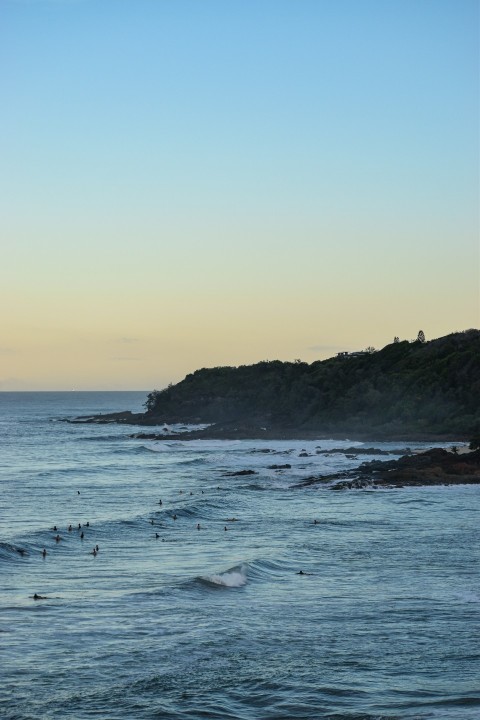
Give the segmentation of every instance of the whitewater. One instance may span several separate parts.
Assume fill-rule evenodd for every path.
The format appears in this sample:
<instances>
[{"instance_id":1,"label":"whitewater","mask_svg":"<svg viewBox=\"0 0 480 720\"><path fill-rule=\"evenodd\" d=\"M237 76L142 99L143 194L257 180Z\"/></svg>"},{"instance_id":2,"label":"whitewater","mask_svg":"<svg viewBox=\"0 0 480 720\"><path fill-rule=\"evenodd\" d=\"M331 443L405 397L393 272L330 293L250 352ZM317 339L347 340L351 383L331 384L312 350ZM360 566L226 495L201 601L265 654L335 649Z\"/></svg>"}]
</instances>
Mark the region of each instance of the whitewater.
<instances>
[{"instance_id":1,"label":"whitewater","mask_svg":"<svg viewBox=\"0 0 480 720\"><path fill-rule=\"evenodd\" d=\"M188 441L168 439L169 427L164 441L147 441L130 437L138 428L121 425L70 424L64 421L82 415L141 409L147 393L70 393L0 393L0 716L8 720L101 718L108 720L201 718L255 720L326 718L330 720L443 719L473 720L480 717L480 672L479 486L468 486L334 491L327 482L301 488L302 479L354 468L373 457L352 452L327 454L331 449L363 447L350 440ZM406 443L379 443L373 437L364 447L403 449ZM422 443L408 443L412 451L429 447Z\"/></svg>"}]
</instances>

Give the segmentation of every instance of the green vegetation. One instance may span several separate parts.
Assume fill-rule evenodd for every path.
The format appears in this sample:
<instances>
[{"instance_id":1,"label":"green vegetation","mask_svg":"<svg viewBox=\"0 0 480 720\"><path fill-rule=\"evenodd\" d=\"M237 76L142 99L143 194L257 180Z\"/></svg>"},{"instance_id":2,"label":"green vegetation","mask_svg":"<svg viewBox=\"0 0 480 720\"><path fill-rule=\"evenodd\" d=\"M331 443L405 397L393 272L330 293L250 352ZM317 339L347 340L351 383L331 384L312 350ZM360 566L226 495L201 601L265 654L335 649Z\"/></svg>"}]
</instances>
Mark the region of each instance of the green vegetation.
<instances>
[{"instance_id":1,"label":"green vegetation","mask_svg":"<svg viewBox=\"0 0 480 720\"><path fill-rule=\"evenodd\" d=\"M202 422L215 423L242 420L278 428L292 428L327 432L374 433L379 437L420 434L455 435L469 437L480 435L480 330L469 330L427 342L395 342L378 351L343 358L338 357L310 364L299 362L264 361L251 366L225 367L198 370L179 383L149 394L146 404L147 416L166 422Z\"/></svg>"}]
</instances>

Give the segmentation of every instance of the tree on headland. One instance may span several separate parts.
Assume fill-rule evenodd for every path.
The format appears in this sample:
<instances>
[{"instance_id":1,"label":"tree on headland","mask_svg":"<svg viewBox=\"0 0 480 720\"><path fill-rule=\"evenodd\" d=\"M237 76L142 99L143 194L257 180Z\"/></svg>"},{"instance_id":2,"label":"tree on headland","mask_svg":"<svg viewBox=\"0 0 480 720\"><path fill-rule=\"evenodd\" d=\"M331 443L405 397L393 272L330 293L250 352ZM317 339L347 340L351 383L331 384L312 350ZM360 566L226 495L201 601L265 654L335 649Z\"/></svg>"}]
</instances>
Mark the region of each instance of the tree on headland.
<instances>
[{"instance_id":1,"label":"tree on headland","mask_svg":"<svg viewBox=\"0 0 480 720\"><path fill-rule=\"evenodd\" d=\"M152 412L156 407L159 400L159 396L161 395L161 391L155 389L147 395L147 399L143 405L147 412Z\"/></svg>"}]
</instances>

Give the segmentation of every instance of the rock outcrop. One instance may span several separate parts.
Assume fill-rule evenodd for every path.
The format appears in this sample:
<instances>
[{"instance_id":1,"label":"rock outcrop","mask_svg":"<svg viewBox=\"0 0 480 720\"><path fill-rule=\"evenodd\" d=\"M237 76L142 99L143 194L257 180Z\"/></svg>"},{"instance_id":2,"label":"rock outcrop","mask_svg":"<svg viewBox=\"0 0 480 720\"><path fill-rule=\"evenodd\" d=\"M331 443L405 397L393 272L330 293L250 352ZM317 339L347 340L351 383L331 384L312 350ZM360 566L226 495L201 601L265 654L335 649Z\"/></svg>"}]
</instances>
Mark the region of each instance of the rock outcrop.
<instances>
[{"instance_id":1,"label":"rock outcrop","mask_svg":"<svg viewBox=\"0 0 480 720\"><path fill-rule=\"evenodd\" d=\"M397 488L411 486L448 485L459 484L480 484L480 450L464 454L460 454L440 448L434 448L422 453L403 456L397 460L385 461L376 460L364 463L354 470L325 476L311 477L301 482L298 486L304 486L322 483L334 483L331 488L335 490L366 488Z\"/></svg>"}]
</instances>

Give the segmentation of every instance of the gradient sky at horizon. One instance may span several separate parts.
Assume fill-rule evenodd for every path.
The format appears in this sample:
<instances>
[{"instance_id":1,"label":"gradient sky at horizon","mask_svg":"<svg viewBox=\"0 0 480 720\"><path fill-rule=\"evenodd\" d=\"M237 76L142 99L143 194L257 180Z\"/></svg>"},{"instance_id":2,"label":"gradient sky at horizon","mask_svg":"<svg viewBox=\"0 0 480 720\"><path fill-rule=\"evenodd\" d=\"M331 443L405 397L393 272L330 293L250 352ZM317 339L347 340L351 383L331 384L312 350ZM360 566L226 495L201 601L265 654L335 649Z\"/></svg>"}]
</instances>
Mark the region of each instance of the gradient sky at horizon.
<instances>
[{"instance_id":1,"label":"gradient sky at horizon","mask_svg":"<svg viewBox=\"0 0 480 720\"><path fill-rule=\"evenodd\" d=\"M347 350L386 346L395 335L412 340L422 328L428 339L479 325L479 2L473 0L109 0L1 0L0 5L0 303L2 318L0 344L0 390L158 389L200 367L247 364L266 359L314 361Z\"/></svg>"}]
</instances>

